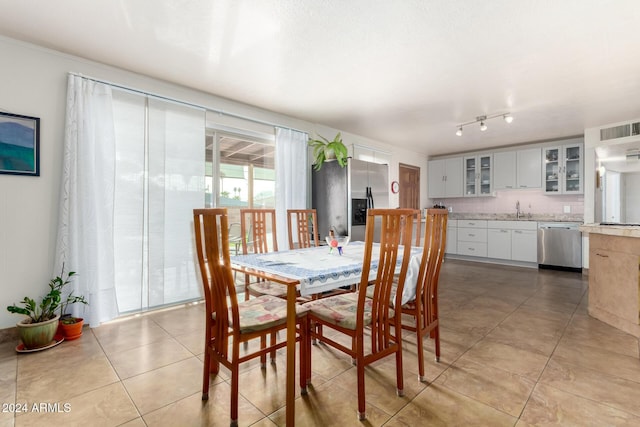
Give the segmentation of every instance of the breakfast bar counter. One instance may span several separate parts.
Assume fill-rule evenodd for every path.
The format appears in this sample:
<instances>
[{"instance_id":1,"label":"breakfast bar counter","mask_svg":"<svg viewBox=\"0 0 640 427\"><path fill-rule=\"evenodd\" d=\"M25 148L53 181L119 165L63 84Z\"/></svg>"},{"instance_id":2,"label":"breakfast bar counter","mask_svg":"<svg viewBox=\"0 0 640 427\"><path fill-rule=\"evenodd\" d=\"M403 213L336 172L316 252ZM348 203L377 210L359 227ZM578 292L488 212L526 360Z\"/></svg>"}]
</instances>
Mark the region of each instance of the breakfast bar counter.
<instances>
[{"instance_id":1,"label":"breakfast bar counter","mask_svg":"<svg viewBox=\"0 0 640 427\"><path fill-rule=\"evenodd\" d=\"M589 241L589 303L588 310L590 315L608 324L640 338L640 226L586 224L579 227L583 233L588 233Z\"/></svg>"}]
</instances>

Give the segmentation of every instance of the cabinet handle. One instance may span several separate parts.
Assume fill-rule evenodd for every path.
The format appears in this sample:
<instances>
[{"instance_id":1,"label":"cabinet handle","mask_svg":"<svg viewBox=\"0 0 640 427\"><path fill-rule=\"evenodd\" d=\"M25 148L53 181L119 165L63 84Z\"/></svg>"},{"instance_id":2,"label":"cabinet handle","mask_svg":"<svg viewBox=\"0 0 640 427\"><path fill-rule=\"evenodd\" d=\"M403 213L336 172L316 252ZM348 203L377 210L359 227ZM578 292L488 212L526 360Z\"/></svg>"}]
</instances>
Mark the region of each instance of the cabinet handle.
<instances>
[{"instance_id":1,"label":"cabinet handle","mask_svg":"<svg viewBox=\"0 0 640 427\"><path fill-rule=\"evenodd\" d=\"M468 233L469 237L475 237L475 234L469 233L469 235Z\"/></svg>"},{"instance_id":2,"label":"cabinet handle","mask_svg":"<svg viewBox=\"0 0 640 427\"><path fill-rule=\"evenodd\" d=\"M513 188L513 186L507 185L509 186L505 186L505 188Z\"/></svg>"},{"instance_id":3,"label":"cabinet handle","mask_svg":"<svg viewBox=\"0 0 640 427\"><path fill-rule=\"evenodd\" d=\"M522 234L522 231L518 230L514 230L514 233Z\"/></svg>"},{"instance_id":4,"label":"cabinet handle","mask_svg":"<svg viewBox=\"0 0 640 427\"><path fill-rule=\"evenodd\" d=\"M506 233L509 231L507 230L500 230L501 233Z\"/></svg>"},{"instance_id":5,"label":"cabinet handle","mask_svg":"<svg viewBox=\"0 0 640 427\"><path fill-rule=\"evenodd\" d=\"M608 258L609 256L604 254L596 253L596 255L604 258Z\"/></svg>"},{"instance_id":6,"label":"cabinet handle","mask_svg":"<svg viewBox=\"0 0 640 427\"><path fill-rule=\"evenodd\" d=\"M520 188L527 188L527 185L520 185Z\"/></svg>"},{"instance_id":7,"label":"cabinet handle","mask_svg":"<svg viewBox=\"0 0 640 427\"><path fill-rule=\"evenodd\" d=\"M472 247L469 247L468 250L473 251L476 249Z\"/></svg>"}]
</instances>

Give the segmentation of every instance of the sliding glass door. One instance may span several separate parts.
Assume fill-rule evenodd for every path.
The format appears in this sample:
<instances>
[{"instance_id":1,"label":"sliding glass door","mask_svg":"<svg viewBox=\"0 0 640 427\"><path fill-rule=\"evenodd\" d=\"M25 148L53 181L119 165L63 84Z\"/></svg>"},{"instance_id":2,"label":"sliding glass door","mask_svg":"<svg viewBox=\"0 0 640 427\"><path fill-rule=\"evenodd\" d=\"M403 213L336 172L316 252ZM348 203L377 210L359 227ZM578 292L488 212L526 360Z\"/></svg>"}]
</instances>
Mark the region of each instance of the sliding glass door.
<instances>
[{"instance_id":1,"label":"sliding glass door","mask_svg":"<svg viewBox=\"0 0 640 427\"><path fill-rule=\"evenodd\" d=\"M228 209L230 223L239 223L239 209L244 208L275 208L275 180L274 157L275 145L273 135L249 135L227 131L211 130L207 134L207 198L209 206L224 207Z\"/></svg>"}]
</instances>

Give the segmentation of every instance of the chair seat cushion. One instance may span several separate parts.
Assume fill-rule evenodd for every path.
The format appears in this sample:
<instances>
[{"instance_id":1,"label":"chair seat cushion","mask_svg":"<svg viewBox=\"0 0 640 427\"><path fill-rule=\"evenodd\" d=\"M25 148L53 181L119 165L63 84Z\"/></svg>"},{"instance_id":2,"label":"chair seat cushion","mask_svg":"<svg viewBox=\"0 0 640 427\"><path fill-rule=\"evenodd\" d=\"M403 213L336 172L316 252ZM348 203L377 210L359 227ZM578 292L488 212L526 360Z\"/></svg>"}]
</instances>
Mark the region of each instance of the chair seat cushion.
<instances>
[{"instance_id":1,"label":"chair seat cushion","mask_svg":"<svg viewBox=\"0 0 640 427\"><path fill-rule=\"evenodd\" d=\"M278 297L282 298L286 298L287 294L287 285L284 284L266 281L264 281L251 283L249 286L252 292L262 295L269 295ZM300 285L296 285L296 290L299 294Z\"/></svg>"},{"instance_id":2,"label":"chair seat cushion","mask_svg":"<svg viewBox=\"0 0 640 427\"><path fill-rule=\"evenodd\" d=\"M240 321L240 333L254 332L266 329L276 325L286 323L287 313L287 301L280 298L268 295L252 298L247 301L238 302L238 306ZM301 305L296 304L296 316L306 314L307 308Z\"/></svg>"},{"instance_id":3,"label":"chair seat cushion","mask_svg":"<svg viewBox=\"0 0 640 427\"><path fill-rule=\"evenodd\" d=\"M348 293L320 299L302 305L308 309L311 314L329 323L352 330L356 330L358 293ZM371 319L372 299L366 298L364 308L364 326L371 325ZM393 317L394 311L389 308L389 317Z\"/></svg>"}]
</instances>

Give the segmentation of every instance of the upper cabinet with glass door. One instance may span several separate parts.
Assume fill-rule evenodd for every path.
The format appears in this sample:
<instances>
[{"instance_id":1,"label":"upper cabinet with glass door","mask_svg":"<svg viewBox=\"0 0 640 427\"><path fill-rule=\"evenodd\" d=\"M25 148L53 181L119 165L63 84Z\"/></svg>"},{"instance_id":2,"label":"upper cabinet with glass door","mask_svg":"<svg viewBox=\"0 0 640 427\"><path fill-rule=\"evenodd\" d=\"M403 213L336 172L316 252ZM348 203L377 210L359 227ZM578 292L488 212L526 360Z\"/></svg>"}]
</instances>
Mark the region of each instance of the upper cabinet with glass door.
<instances>
[{"instance_id":1,"label":"upper cabinet with glass door","mask_svg":"<svg viewBox=\"0 0 640 427\"><path fill-rule=\"evenodd\" d=\"M543 148L544 157L543 169L544 189L546 194L583 194L583 177L584 173L583 160L583 144L580 143Z\"/></svg>"},{"instance_id":2,"label":"upper cabinet with glass door","mask_svg":"<svg viewBox=\"0 0 640 427\"><path fill-rule=\"evenodd\" d=\"M465 191L464 195L467 197L474 196L491 196L492 192L492 155L489 154L465 157L464 156Z\"/></svg>"}]
</instances>

